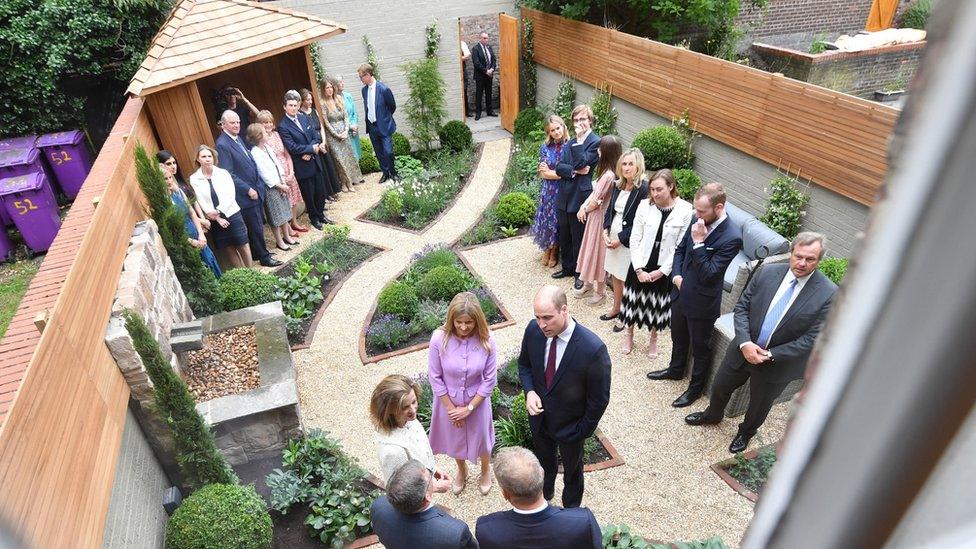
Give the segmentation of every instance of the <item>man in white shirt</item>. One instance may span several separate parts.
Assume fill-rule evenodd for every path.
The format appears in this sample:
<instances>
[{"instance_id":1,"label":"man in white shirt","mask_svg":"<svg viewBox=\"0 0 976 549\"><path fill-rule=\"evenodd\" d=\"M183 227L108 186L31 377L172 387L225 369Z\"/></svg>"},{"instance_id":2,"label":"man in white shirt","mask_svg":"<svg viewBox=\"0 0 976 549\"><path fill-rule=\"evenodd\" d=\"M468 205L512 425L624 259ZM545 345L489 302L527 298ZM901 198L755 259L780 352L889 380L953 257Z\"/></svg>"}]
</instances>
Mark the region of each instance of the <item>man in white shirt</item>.
<instances>
[{"instance_id":1,"label":"man in white shirt","mask_svg":"<svg viewBox=\"0 0 976 549\"><path fill-rule=\"evenodd\" d=\"M363 85L362 92L366 123L366 130L383 173L380 183L390 180L399 180L395 167L392 138L397 128L393 115L396 109L395 97L389 87L375 78L373 74L374 69L367 62L358 67L357 72Z\"/></svg>"},{"instance_id":2,"label":"man in white shirt","mask_svg":"<svg viewBox=\"0 0 976 549\"><path fill-rule=\"evenodd\" d=\"M713 424L720 422L733 392L748 381L750 385L750 400L745 416L729 448L732 453L743 452L767 416L774 401L792 380L802 378L810 352L825 320L837 288L817 267L825 252L823 235L811 232L802 232L793 240L788 264L765 265L757 274L743 293L734 309L735 336L713 381L709 406L703 411L690 414L684 420L691 425Z\"/></svg>"}]
</instances>

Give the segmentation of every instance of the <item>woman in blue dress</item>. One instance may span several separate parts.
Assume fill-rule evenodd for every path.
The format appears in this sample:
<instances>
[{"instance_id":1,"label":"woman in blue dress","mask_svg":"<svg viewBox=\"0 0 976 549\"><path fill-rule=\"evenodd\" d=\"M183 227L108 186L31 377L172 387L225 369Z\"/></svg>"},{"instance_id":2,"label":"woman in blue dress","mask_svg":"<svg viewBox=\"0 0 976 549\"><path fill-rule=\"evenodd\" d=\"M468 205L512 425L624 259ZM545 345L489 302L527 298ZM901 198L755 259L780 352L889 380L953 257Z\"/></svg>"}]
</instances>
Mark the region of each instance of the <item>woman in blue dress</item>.
<instances>
[{"instance_id":1,"label":"woman in blue dress","mask_svg":"<svg viewBox=\"0 0 976 549\"><path fill-rule=\"evenodd\" d=\"M560 177L555 171L555 167L560 157L562 149L568 138L568 132L565 123L562 118L556 115L550 115L547 121L545 142L540 146L538 172L541 179L541 191L536 215L530 231L534 236L534 241L543 251L541 259L542 266L554 267L559 259L558 242L558 214L556 204Z\"/></svg>"},{"instance_id":2,"label":"woman in blue dress","mask_svg":"<svg viewBox=\"0 0 976 549\"><path fill-rule=\"evenodd\" d=\"M356 159L360 159L362 154L361 147L360 135L358 131L358 118L353 97L349 92L344 91L344 82L341 75L336 77L338 84L338 88L344 101L348 121L349 137L349 141L352 146Z\"/></svg>"},{"instance_id":3,"label":"woman in blue dress","mask_svg":"<svg viewBox=\"0 0 976 549\"><path fill-rule=\"evenodd\" d=\"M195 208L191 207L186 195L179 185L176 179L176 164L171 154L166 151L159 151L167 154L170 163L160 163L160 168L164 175L173 205L183 214L189 243L195 248L199 249L204 264L214 272L215 276L219 278L222 273L215 256L207 244L200 218L196 215Z\"/></svg>"}]
</instances>

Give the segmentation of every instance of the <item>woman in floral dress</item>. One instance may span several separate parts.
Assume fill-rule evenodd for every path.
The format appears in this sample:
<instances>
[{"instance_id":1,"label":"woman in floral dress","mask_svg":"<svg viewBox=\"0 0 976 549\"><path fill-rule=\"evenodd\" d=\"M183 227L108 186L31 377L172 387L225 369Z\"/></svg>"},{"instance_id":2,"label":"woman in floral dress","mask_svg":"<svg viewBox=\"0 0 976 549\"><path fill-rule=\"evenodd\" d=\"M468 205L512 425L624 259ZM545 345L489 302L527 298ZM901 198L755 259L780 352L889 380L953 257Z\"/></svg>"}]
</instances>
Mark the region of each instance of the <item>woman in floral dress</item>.
<instances>
[{"instance_id":1,"label":"woman in floral dress","mask_svg":"<svg viewBox=\"0 0 976 549\"><path fill-rule=\"evenodd\" d=\"M530 231L534 236L534 241L543 251L541 262L544 266L551 267L555 266L559 258L558 245L558 221L556 204L559 176L554 170L568 137L568 133L565 123L562 118L556 115L550 115L547 121L545 142L540 146L538 173L542 180L540 196L536 215Z\"/></svg>"},{"instance_id":2,"label":"woman in floral dress","mask_svg":"<svg viewBox=\"0 0 976 549\"><path fill-rule=\"evenodd\" d=\"M292 210L292 217L290 221L290 230L302 233L307 232L309 229L298 222L302 207L304 203L294 171L293 159L284 146L280 136L276 129L276 122L272 113L267 110L261 110L257 116L257 121L263 125L268 135L268 140L267 144L274 153L280 165L284 168L283 179L287 185L289 203Z\"/></svg>"},{"instance_id":3,"label":"woman in floral dress","mask_svg":"<svg viewBox=\"0 0 976 549\"><path fill-rule=\"evenodd\" d=\"M325 117L326 138L334 156L339 177L344 191L349 192L355 192L353 185L361 182L363 178L355 153L350 143L349 125L343 97L337 95L338 83L331 78L324 81L321 87Z\"/></svg>"}]
</instances>

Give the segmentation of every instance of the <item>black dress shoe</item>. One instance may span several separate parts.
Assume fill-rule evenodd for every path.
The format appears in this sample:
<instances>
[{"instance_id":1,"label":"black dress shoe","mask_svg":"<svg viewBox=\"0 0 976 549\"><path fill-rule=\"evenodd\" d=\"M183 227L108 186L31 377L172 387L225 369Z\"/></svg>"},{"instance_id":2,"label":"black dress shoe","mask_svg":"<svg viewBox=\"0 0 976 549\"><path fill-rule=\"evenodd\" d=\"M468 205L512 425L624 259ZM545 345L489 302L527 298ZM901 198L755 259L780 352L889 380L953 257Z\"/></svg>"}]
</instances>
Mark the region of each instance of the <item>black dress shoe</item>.
<instances>
[{"instance_id":1,"label":"black dress shoe","mask_svg":"<svg viewBox=\"0 0 976 549\"><path fill-rule=\"evenodd\" d=\"M696 426L716 424L720 423L721 419L717 420L713 420L707 416L705 411L701 411L699 412L695 412L685 417L685 422L690 425Z\"/></svg>"},{"instance_id":2,"label":"black dress shoe","mask_svg":"<svg viewBox=\"0 0 976 549\"><path fill-rule=\"evenodd\" d=\"M311 226L317 230L322 230L322 224L320 221L314 220L316 221L311 221Z\"/></svg>"},{"instance_id":3,"label":"black dress shoe","mask_svg":"<svg viewBox=\"0 0 976 549\"><path fill-rule=\"evenodd\" d=\"M322 223L326 225L333 225L336 223L328 217L327 216L323 218Z\"/></svg>"},{"instance_id":4,"label":"black dress shoe","mask_svg":"<svg viewBox=\"0 0 976 549\"><path fill-rule=\"evenodd\" d=\"M583 289L583 282L577 275L574 280L574 289L579 290Z\"/></svg>"},{"instance_id":5,"label":"black dress shoe","mask_svg":"<svg viewBox=\"0 0 976 549\"><path fill-rule=\"evenodd\" d=\"M683 375L674 372L668 368L649 372L646 375L647 378L651 380L678 380L683 379Z\"/></svg>"},{"instance_id":6,"label":"black dress shoe","mask_svg":"<svg viewBox=\"0 0 976 549\"><path fill-rule=\"evenodd\" d=\"M269 267L274 267L281 266L283 263L273 257L265 261L261 261L260 263L262 266Z\"/></svg>"},{"instance_id":7,"label":"black dress shoe","mask_svg":"<svg viewBox=\"0 0 976 549\"><path fill-rule=\"evenodd\" d=\"M738 433L734 438L729 447L729 451L734 454L740 453L746 450L751 437L746 437Z\"/></svg>"},{"instance_id":8,"label":"black dress shoe","mask_svg":"<svg viewBox=\"0 0 976 549\"><path fill-rule=\"evenodd\" d=\"M564 270L561 270L554 273L550 276L554 279L559 279L569 277L575 275L572 273L568 272Z\"/></svg>"},{"instance_id":9,"label":"black dress shoe","mask_svg":"<svg viewBox=\"0 0 976 549\"><path fill-rule=\"evenodd\" d=\"M497 114L493 112L488 112L487 111L486 116L493 117L497 117Z\"/></svg>"},{"instance_id":10,"label":"black dress shoe","mask_svg":"<svg viewBox=\"0 0 976 549\"><path fill-rule=\"evenodd\" d=\"M480 114L476 114L478 115L474 115L476 116L474 117L476 121L480 120L481 119L481 115Z\"/></svg>"},{"instance_id":11,"label":"black dress shoe","mask_svg":"<svg viewBox=\"0 0 976 549\"><path fill-rule=\"evenodd\" d=\"M673 402L672 405L673 407L680 408L689 406L699 399L702 393L697 392L693 392L692 389L688 389Z\"/></svg>"},{"instance_id":12,"label":"black dress shoe","mask_svg":"<svg viewBox=\"0 0 976 549\"><path fill-rule=\"evenodd\" d=\"M384 183L389 180L389 177L384 174L381 178L380 177L379 183Z\"/></svg>"},{"instance_id":13,"label":"black dress shoe","mask_svg":"<svg viewBox=\"0 0 976 549\"><path fill-rule=\"evenodd\" d=\"M468 111L466 116L469 117L474 117L474 114L470 111Z\"/></svg>"}]
</instances>

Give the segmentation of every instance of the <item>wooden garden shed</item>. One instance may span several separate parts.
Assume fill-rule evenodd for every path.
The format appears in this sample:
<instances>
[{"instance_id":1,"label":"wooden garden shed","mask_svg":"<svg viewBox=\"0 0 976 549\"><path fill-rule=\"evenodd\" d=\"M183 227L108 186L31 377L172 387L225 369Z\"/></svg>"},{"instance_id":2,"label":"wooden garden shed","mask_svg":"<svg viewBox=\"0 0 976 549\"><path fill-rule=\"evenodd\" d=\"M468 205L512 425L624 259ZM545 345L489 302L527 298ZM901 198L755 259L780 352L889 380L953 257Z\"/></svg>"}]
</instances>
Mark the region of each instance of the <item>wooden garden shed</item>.
<instances>
[{"instance_id":1,"label":"wooden garden shed","mask_svg":"<svg viewBox=\"0 0 976 549\"><path fill-rule=\"evenodd\" d=\"M145 100L162 147L173 153L186 176L196 168L192 160L200 143L212 145L219 131L215 92L228 84L238 87L258 109L268 109L278 117L283 116L281 99L285 90L302 88L315 89L315 75L308 45L346 31L344 25L285 9L242 0L180 0L150 45L147 56L126 91Z\"/></svg>"}]
</instances>

